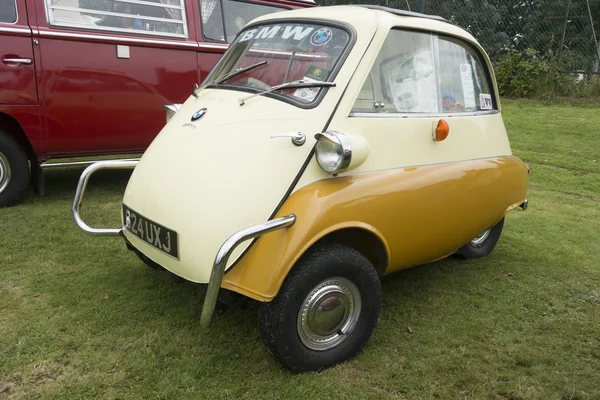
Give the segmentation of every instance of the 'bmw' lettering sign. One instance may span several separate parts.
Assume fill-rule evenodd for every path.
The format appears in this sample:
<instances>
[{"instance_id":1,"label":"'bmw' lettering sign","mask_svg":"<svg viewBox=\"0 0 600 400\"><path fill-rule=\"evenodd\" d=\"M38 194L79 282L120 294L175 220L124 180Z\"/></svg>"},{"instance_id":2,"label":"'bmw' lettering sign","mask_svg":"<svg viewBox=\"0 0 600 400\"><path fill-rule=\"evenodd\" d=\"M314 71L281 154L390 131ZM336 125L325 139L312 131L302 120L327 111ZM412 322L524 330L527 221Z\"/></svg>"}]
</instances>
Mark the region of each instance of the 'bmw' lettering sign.
<instances>
[{"instance_id":1,"label":"'bmw' lettering sign","mask_svg":"<svg viewBox=\"0 0 600 400\"><path fill-rule=\"evenodd\" d=\"M202 108L195 112L191 118L191 121L195 121L203 117L207 112L207 108Z\"/></svg>"}]
</instances>

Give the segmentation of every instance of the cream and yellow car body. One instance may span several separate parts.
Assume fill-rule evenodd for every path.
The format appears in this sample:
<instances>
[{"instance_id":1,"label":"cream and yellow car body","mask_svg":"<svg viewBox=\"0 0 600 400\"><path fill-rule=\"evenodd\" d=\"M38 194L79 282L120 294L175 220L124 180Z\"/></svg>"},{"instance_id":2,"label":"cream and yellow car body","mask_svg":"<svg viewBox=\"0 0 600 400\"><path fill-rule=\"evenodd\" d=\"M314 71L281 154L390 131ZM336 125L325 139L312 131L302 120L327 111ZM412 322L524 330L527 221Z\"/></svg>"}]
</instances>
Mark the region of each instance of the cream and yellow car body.
<instances>
[{"instance_id":1,"label":"cream and yellow car body","mask_svg":"<svg viewBox=\"0 0 600 400\"><path fill-rule=\"evenodd\" d=\"M297 216L293 226L244 242L229 260L221 287L267 303L276 296L285 278L301 256L318 241L325 239L340 241L358 249L370 260L381 275L449 256L478 234L496 224L510 210L524 203L527 195L527 168L523 162L513 157L500 111L500 101L491 65L482 48L470 34L449 23L432 19L395 15L384 11L350 6L339 6L282 12L262 17L252 23L286 19L331 21L354 27L355 42L322 101L314 108L302 108L265 96L250 99L242 107L237 101L248 92L204 88L188 99L171 119L146 152L132 174L123 199L125 205L146 218L177 232L179 251L177 259L150 245L127 229L122 229L128 242L144 255L173 273L193 282L205 283L209 281L215 256L221 245L235 232L289 214ZM480 51L491 76L496 109L486 113L440 114L388 117L352 112L353 107L389 32L395 28L439 33L460 39ZM315 135L326 130L344 132L353 144L353 158L348 170L334 177L320 168L314 156ZM433 141L432 136L440 118L448 122L449 134L445 141ZM288 138L272 137L294 131L306 133L306 144L295 147ZM200 108L206 108L206 116L196 121L189 119Z\"/></svg>"}]
</instances>

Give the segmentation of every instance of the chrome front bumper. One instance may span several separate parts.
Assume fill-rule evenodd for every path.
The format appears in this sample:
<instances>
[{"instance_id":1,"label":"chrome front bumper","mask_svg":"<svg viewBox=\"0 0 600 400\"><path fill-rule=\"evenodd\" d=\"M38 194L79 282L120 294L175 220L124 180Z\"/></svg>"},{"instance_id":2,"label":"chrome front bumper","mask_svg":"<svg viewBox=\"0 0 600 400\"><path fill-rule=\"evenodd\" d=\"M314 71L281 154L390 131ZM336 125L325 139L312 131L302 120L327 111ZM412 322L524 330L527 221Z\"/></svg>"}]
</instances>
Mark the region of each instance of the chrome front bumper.
<instances>
[{"instance_id":1,"label":"chrome front bumper","mask_svg":"<svg viewBox=\"0 0 600 400\"><path fill-rule=\"evenodd\" d=\"M109 169L134 169L140 160L132 160L112 161L103 161L97 162L91 165L84 170L79 180L77 187L72 210L73 217L77 226L89 234L98 235L118 235L122 232L120 228L93 228L86 224L81 217L80 212L83 201L83 196L89 180L92 174L100 170Z\"/></svg>"},{"instance_id":2,"label":"chrome front bumper","mask_svg":"<svg viewBox=\"0 0 600 400\"><path fill-rule=\"evenodd\" d=\"M277 230L292 226L297 218L293 213L286 216L244 229L233 234L222 244L217 253L212 269L202 310L200 323L202 328L207 328L212 321L225 269L229 258L237 246L243 242ZM108 169L134 169L139 161L102 161L91 165L84 170L79 180L72 209L73 217L77 226L86 232L95 235L119 235L123 231L119 228L93 228L86 224L81 217L80 212L86 187L91 175L99 170Z\"/></svg>"}]
</instances>

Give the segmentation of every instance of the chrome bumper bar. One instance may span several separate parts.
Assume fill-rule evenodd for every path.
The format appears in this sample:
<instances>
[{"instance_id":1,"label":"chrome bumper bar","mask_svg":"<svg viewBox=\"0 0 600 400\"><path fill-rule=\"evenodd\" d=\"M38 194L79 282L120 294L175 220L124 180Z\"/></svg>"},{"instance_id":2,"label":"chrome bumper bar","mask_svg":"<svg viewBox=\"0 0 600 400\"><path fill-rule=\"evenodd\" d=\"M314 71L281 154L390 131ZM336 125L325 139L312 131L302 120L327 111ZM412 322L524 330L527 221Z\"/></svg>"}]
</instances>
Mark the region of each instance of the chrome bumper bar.
<instances>
[{"instance_id":1,"label":"chrome bumper bar","mask_svg":"<svg viewBox=\"0 0 600 400\"><path fill-rule=\"evenodd\" d=\"M93 228L87 225L80 216L80 212L83 201L83 197L88 181L92 174L100 170L107 169L134 169L140 160L111 160L97 162L91 165L84 170L79 180L77 187L72 209L73 217L77 226L86 232L95 235L117 235L121 232L121 228Z\"/></svg>"},{"instance_id":2,"label":"chrome bumper bar","mask_svg":"<svg viewBox=\"0 0 600 400\"><path fill-rule=\"evenodd\" d=\"M245 241L262 235L274 231L292 226L295 222L296 218L295 214L290 215L266 222L266 223L258 225L239 231L228 238L219 249L214 262L209 281L206 296L203 305L200 324L202 328L207 328L211 323L214 313L218 295L222 282L223 275L229 258L237 246Z\"/></svg>"},{"instance_id":3,"label":"chrome bumper bar","mask_svg":"<svg viewBox=\"0 0 600 400\"><path fill-rule=\"evenodd\" d=\"M84 161L64 162L54 162L50 163L46 162L39 165L41 169L45 170L47 169L51 169L64 167L87 166L100 162L109 161L139 161L139 158L128 158L126 159L100 160L88 160Z\"/></svg>"}]
</instances>

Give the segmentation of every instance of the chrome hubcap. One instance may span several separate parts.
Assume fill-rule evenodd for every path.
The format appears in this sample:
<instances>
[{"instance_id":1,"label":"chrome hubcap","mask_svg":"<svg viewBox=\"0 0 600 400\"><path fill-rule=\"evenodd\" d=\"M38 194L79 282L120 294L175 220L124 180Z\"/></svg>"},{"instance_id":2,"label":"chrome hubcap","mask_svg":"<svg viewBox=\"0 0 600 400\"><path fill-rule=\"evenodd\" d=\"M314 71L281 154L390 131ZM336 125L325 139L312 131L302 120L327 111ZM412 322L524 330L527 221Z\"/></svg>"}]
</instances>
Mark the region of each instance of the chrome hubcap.
<instances>
[{"instance_id":1,"label":"chrome hubcap","mask_svg":"<svg viewBox=\"0 0 600 400\"><path fill-rule=\"evenodd\" d=\"M485 241L489 235L491 231L491 229L488 229L470 241L470 244L473 246L478 247L482 245Z\"/></svg>"},{"instance_id":2,"label":"chrome hubcap","mask_svg":"<svg viewBox=\"0 0 600 400\"><path fill-rule=\"evenodd\" d=\"M358 322L361 310L361 298L359 290L354 283L345 278L337 277L325 280L315 287L305 298L299 311L297 320L298 334L303 344L311 350L324 351L335 347L344 341L355 328Z\"/></svg>"},{"instance_id":3,"label":"chrome hubcap","mask_svg":"<svg viewBox=\"0 0 600 400\"><path fill-rule=\"evenodd\" d=\"M11 171L9 162L7 158L4 154L0 152L0 194L4 191L8 185L10 181L11 175Z\"/></svg>"}]
</instances>

